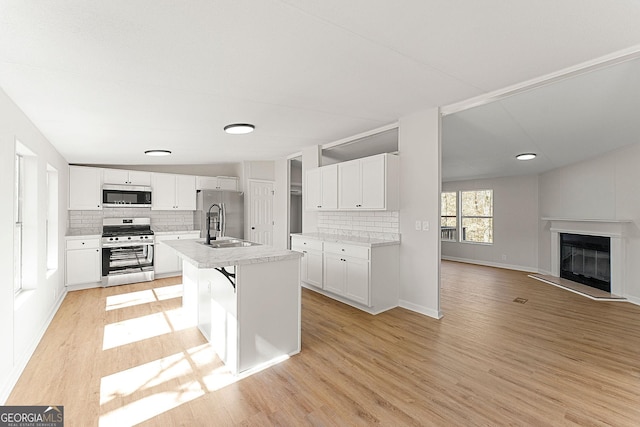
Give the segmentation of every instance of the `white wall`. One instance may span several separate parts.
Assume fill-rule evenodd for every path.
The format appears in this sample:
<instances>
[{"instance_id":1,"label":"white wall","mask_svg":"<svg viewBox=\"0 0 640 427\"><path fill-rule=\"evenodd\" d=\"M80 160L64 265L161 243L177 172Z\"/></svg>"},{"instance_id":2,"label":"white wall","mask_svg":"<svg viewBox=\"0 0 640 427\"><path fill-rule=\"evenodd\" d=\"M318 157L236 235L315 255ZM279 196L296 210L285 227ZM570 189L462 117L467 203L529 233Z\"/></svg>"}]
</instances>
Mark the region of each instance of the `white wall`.
<instances>
[{"instance_id":1,"label":"white wall","mask_svg":"<svg viewBox=\"0 0 640 427\"><path fill-rule=\"evenodd\" d=\"M400 306L437 318L441 317L439 298L440 266L439 212L441 180L440 171L440 132L441 126L439 109L435 108L399 119L400 191L400 231L401 235L400 258ZM429 222L430 226L428 231L416 231L415 226L416 220Z\"/></svg>"},{"instance_id":2,"label":"white wall","mask_svg":"<svg viewBox=\"0 0 640 427\"><path fill-rule=\"evenodd\" d=\"M640 305L640 229L640 191L638 185L640 179L640 143L588 161L582 162L542 174L539 179L540 217L618 220L633 220L627 228L625 273L626 281L625 296ZM551 251L549 225L545 222L541 222L539 240L539 268L543 271L551 271Z\"/></svg>"},{"instance_id":3,"label":"white wall","mask_svg":"<svg viewBox=\"0 0 640 427\"><path fill-rule=\"evenodd\" d=\"M64 244L58 244L58 269L47 275L45 230L47 193L46 184L47 162L58 171L59 194L58 213L58 241L63 243L67 225L68 164L15 104L0 89L0 189L5 203L0 204L0 233L2 240L0 247L0 269L4 274L4 280L0 282L0 340L2 347L0 354L0 403L4 403L10 391L33 351L64 294ZM14 158L15 138L37 156L37 214L35 220L35 231L39 237L35 253L28 255L35 258L35 289L21 295L20 304L15 303L13 288L13 242Z\"/></svg>"},{"instance_id":4,"label":"white wall","mask_svg":"<svg viewBox=\"0 0 640 427\"><path fill-rule=\"evenodd\" d=\"M442 241L442 258L520 270L538 272L538 225L539 221L538 206L538 175L528 176L450 182L442 183L442 191L455 191L493 189L494 222L493 244L489 245L457 242Z\"/></svg>"}]
</instances>

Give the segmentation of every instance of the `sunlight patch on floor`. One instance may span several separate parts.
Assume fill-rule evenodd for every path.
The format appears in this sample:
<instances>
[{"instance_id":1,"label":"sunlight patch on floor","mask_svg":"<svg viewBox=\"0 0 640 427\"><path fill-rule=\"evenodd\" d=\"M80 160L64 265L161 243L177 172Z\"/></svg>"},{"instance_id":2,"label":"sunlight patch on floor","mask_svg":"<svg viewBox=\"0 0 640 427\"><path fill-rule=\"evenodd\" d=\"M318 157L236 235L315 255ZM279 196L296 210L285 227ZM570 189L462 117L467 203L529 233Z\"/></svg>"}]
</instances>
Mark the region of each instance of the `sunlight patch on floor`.
<instances>
[{"instance_id":1,"label":"sunlight patch on floor","mask_svg":"<svg viewBox=\"0 0 640 427\"><path fill-rule=\"evenodd\" d=\"M139 305L145 304L156 301L156 297L152 289L147 290L132 292L109 296L106 299L106 311L108 311Z\"/></svg>"},{"instance_id":2,"label":"sunlight patch on floor","mask_svg":"<svg viewBox=\"0 0 640 427\"><path fill-rule=\"evenodd\" d=\"M109 349L136 342L161 335L170 333L191 327L184 314L182 308L178 308L164 312L152 314L106 325L104 327L103 350Z\"/></svg>"},{"instance_id":3,"label":"sunlight patch on floor","mask_svg":"<svg viewBox=\"0 0 640 427\"><path fill-rule=\"evenodd\" d=\"M106 299L106 311L110 311L133 306L145 304L158 301L162 301L182 297L183 285L181 284L177 284L158 288L131 292L108 296Z\"/></svg>"},{"instance_id":4,"label":"sunlight patch on floor","mask_svg":"<svg viewBox=\"0 0 640 427\"><path fill-rule=\"evenodd\" d=\"M159 301L182 297L183 291L183 283L158 288L154 288L153 290L156 296Z\"/></svg>"}]
</instances>

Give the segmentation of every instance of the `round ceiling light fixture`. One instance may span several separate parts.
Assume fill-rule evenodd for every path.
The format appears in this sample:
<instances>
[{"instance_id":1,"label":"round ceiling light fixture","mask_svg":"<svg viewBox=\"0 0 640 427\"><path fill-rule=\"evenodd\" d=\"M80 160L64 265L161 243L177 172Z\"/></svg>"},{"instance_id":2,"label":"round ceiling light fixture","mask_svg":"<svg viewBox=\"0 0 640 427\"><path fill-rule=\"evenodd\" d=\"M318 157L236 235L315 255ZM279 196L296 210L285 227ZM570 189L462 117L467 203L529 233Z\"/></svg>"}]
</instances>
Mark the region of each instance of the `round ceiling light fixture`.
<instances>
[{"instance_id":1,"label":"round ceiling light fixture","mask_svg":"<svg viewBox=\"0 0 640 427\"><path fill-rule=\"evenodd\" d=\"M534 153L523 153L516 156L517 161L518 160L523 160L523 161L527 160L531 160L535 158L536 158L537 155Z\"/></svg>"},{"instance_id":2,"label":"round ceiling light fixture","mask_svg":"<svg viewBox=\"0 0 640 427\"><path fill-rule=\"evenodd\" d=\"M147 150L143 153L150 156L166 156L172 154L172 152L168 150L154 149L152 150Z\"/></svg>"},{"instance_id":3,"label":"round ceiling light fixture","mask_svg":"<svg viewBox=\"0 0 640 427\"><path fill-rule=\"evenodd\" d=\"M233 124L229 124L224 127L224 131L229 134L247 134L253 132L255 128L255 126L251 124L243 123L235 123Z\"/></svg>"}]
</instances>

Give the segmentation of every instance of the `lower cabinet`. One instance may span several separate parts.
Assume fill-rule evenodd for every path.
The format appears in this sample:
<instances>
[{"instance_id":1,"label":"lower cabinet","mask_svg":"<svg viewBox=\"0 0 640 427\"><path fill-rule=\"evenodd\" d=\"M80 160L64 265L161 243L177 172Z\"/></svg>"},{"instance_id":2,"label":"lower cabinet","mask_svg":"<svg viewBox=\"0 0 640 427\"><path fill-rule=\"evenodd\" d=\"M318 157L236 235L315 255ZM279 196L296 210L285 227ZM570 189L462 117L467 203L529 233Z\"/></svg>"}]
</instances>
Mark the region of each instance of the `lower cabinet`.
<instances>
[{"instance_id":1,"label":"lower cabinet","mask_svg":"<svg viewBox=\"0 0 640 427\"><path fill-rule=\"evenodd\" d=\"M182 261L176 254L174 251L162 243L162 241L171 240L194 239L199 238L199 231L192 232L187 232L171 234L156 234L155 239L154 268L155 275L161 275L180 274L182 270Z\"/></svg>"},{"instance_id":2,"label":"lower cabinet","mask_svg":"<svg viewBox=\"0 0 640 427\"><path fill-rule=\"evenodd\" d=\"M66 278L65 283L67 286L87 284L100 282L101 278L101 256L100 237L68 237L66 241Z\"/></svg>"},{"instance_id":3,"label":"lower cabinet","mask_svg":"<svg viewBox=\"0 0 640 427\"><path fill-rule=\"evenodd\" d=\"M303 253L301 268L301 281L305 284L314 286L308 287L330 297L354 306L370 313L376 314L397 306L399 297L399 245L366 246L341 242L327 241L296 235L292 237L292 249Z\"/></svg>"},{"instance_id":4,"label":"lower cabinet","mask_svg":"<svg viewBox=\"0 0 640 427\"><path fill-rule=\"evenodd\" d=\"M301 281L319 288L323 288L323 255L322 250L323 242L318 240L306 239L299 236L292 236L292 250L304 253L301 259Z\"/></svg>"},{"instance_id":5,"label":"lower cabinet","mask_svg":"<svg viewBox=\"0 0 640 427\"><path fill-rule=\"evenodd\" d=\"M341 243L333 243L325 242L324 247L324 268L323 273L324 285L324 289L370 307L370 284L369 277L370 271L369 252L369 248Z\"/></svg>"}]
</instances>

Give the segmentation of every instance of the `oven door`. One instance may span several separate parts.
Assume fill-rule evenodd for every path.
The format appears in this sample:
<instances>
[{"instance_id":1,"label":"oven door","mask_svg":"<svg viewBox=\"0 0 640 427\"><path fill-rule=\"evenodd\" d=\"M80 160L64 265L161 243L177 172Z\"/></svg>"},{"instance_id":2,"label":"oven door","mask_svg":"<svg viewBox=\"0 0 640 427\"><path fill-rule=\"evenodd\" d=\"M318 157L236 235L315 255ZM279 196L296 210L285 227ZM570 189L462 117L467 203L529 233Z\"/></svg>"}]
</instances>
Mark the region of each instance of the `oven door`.
<instances>
[{"instance_id":1,"label":"oven door","mask_svg":"<svg viewBox=\"0 0 640 427\"><path fill-rule=\"evenodd\" d=\"M154 279L154 244L151 242L139 243L132 243L102 246L102 280L103 286L110 286L128 283L133 283L145 281L149 281Z\"/></svg>"}]
</instances>

